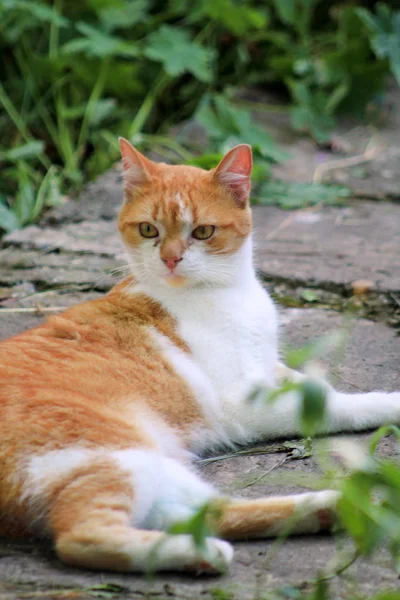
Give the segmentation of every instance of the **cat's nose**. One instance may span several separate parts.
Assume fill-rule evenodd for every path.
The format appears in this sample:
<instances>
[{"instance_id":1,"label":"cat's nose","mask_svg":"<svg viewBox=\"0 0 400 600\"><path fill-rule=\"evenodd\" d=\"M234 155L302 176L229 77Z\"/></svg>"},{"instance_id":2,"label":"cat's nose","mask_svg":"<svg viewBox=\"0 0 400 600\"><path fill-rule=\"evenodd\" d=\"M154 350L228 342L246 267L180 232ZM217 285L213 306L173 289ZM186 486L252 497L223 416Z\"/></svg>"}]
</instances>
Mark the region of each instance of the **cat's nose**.
<instances>
[{"instance_id":1,"label":"cat's nose","mask_svg":"<svg viewBox=\"0 0 400 600\"><path fill-rule=\"evenodd\" d=\"M163 258L162 259L163 261L166 265L171 271L176 268L177 263L181 261L183 259L182 258L174 256L173 257Z\"/></svg>"}]
</instances>

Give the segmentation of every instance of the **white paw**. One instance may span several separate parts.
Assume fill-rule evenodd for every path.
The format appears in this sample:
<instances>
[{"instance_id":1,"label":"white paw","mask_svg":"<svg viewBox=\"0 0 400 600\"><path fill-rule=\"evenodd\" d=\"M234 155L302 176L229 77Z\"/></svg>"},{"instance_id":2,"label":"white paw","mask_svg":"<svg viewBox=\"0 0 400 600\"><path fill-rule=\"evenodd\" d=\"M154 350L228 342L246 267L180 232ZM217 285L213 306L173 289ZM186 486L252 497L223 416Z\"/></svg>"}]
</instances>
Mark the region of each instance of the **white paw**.
<instances>
[{"instance_id":1,"label":"white paw","mask_svg":"<svg viewBox=\"0 0 400 600\"><path fill-rule=\"evenodd\" d=\"M328 490L317 492L312 492L301 494L295 497L297 521L292 532L301 533L316 533L322 530L330 530L336 521L336 514L337 504L341 496L339 492Z\"/></svg>"},{"instance_id":2,"label":"white paw","mask_svg":"<svg viewBox=\"0 0 400 600\"><path fill-rule=\"evenodd\" d=\"M200 551L196 549L196 556L193 557L193 560L185 561L184 570L190 571L194 571L198 574L204 573L213 574L225 573L228 569L233 557L233 547L227 542L214 538L207 538L205 544L205 549Z\"/></svg>"},{"instance_id":3,"label":"white paw","mask_svg":"<svg viewBox=\"0 0 400 600\"><path fill-rule=\"evenodd\" d=\"M339 500L341 496L339 492L331 490L324 490L322 491L314 492L310 492L298 495L298 498L301 499L300 506L302 505L309 510L331 509L335 509Z\"/></svg>"},{"instance_id":4,"label":"white paw","mask_svg":"<svg viewBox=\"0 0 400 600\"><path fill-rule=\"evenodd\" d=\"M156 571L184 571L199 574L203 573L216 574L223 573L227 571L233 556L233 549L231 545L225 541L214 538L206 538L205 543L203 548L197 548L191 535L167 535L156 547L153 551L153 563L152 568Z\"/></svg>"}]
</instances>

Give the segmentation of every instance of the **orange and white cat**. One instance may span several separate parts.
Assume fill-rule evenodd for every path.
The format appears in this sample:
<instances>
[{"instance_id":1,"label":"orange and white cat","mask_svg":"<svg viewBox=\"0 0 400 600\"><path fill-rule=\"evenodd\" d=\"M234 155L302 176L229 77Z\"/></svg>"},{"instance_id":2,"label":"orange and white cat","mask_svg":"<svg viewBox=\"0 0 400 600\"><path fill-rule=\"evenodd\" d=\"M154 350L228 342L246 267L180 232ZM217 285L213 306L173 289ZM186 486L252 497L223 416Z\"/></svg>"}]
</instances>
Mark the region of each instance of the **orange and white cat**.
<instances>
[{"instance_id":1,"label":"orange and white cat","mask_svg":"<svg viewBox=\"0 0 400 600\"><path fill-rule=\"evenodd\" d=\"M272 405L247 400L254 388L261 385L273 389L281 377L302 377L280 365L277 346L277 313L270 298L257 279L253 265L249 198L252 161L250 146L239 145L228 153L216 169L207 172L195 167L154 164L121 139L124 174L124 204L118 221L133 275L102 298L73 307L36 328L0 343L0 535L35 534L52 538L59 558L67 563L92 568L126 571L165 570L224 571L232 559L232 546L224 540L274 536L291 524L293 532L316 532L330 525L338 494L326 491L248 501L225 498L211 485L203 480L190 465L192 456L220 447L298 433L296 392L288 393ZM342 394L325 385L329 396L325 432L371 428L386 422L400 422L400 393ZM165 533L173 524L189 518L207 502L219 507L208 519L216 537L208 537L205 552L197 550L190 535Z\"/></svg>"}]
</instances>

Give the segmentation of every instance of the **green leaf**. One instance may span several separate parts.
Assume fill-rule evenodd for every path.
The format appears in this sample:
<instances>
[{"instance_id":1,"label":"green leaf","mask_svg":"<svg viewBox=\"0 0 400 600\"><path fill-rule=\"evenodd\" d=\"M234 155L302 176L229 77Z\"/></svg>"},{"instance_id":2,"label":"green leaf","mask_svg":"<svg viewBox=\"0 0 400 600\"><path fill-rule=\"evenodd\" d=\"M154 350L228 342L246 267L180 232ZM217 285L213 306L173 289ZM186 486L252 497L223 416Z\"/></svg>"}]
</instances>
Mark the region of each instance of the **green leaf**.
<instances>
[{"instance_id":1,"label":"green leaf","mask_svg":"<svg viewBox=\"0 0 400 600\"><path fill-rule=\"evenodd\" d=\"M281 599L282 598L285 600L304 600L304 598L302 592L296 587L289 585L276 589L276 591Z\"/></svg>"},{"instance_id":2,"label":"green leaf","mask_svg":"<svg viewBox=\"0 0 400 600\"><path fill-rule=\"evenodd\" d=\"M294 107L291 111L291 119L292 125L295 130L308 133L319 143L325 143L330 140L333 129L335 125L335 121L330 114L319 114L314 108L310 107L301 106L299 107Z\"/></svg>"},{"instance_id":3,"label":"green leaf","mask_svg":"<svg viewBox=\"0 0 400 600\"><path fill-rule=\"evenodd\" d=\"M61 47L61 54L66 55L78 53L83 53L90 57L97 58L118 57L135 57L139 55L139 50L135 44L130 43L119 37L110 35L100 29L87 24L83 22L78 22L76 28L84 37L71 40Z\"/></svg>"},{"instance_id":4,"label":"green leaf","mask_svg":"<svg viewBox=\"0 0 400 600\"><path fill-rule=\"evenodd\" d=\"M194 117L206 128L208 136L218 144L218 150L224 153L235 144L243 142L250 144L255 152L264 158L276 162L280 162L288 158L288 154L277 147L268 133L252 120L251 114L248 110L235 106L229 99L221 95L215 95L211 96L206 96L200 104Z\"/></svg>"},{"instance_id":5,"label":"green leaf","mask_svg":"<svg viewBox=\"0 0 400 600\"><path fill-rule=\"evenodd\" d=\"M297 391L301 388L301 384L288 380L282 383L279 387L265 394L264 390L264 398L266 398L268 403L273 403L282 396L290 392ZM261 389L259 397L261 396ZM257 400L257 397L254 399Z\"/></svg>"},{"instance_id":6,"label":"green leaf","mask_svg":"<svg viewBox=\"0 0 400 600\"><path fill-rule=\"evenodd\" d=\"M364 23L372 32L377 33L382 33L383 31L379 23L379 20L367 9L361 7L355 8L355 12Z\"/></svg>"},{"instance_id":7,"label":"green leaf","mask_svg":"<svg viewBox=\"0 0 400 600\"><path fill-rule=\"evenodd\" d=\"M182 534L188 534L192 535L195 546L201 550L205 549L205 543L206 537L210 536L211 532L206 521L210 508L208 504L201 506L194 515L187 520L175 524L169 528L168 533L175 535Z\"/></svg>"},{"instance_id":8,"label":"green leaf","mask_svg":"<svg viewBox=\"0 0 400 600\"><path fill-rule=\"evenodd\" d=\"M393 590L391 591L390 590L379 593L372 598L372 600L399 600L400 598L400 593L397 591ZM400 558L400 548L398 548L397 557ZM393 553L394 557L395 556L397 555Z\"/></svg>"},{"instance_id":9,"label":"green leaf","mask_svg":"<svg viewBox=\"0 0 400 600\"><path fill-rule=\"evenodd\" d=\"M110 6L99 11L99 17L104 29L109 32L119 29L124 29L129 28L136 24L145 22L148 17L149 4L149 0L131 0L120 6Z\"/></svg>"},{"instance_id":10,"label":"green leaf","mask_svg":"<svg viewBox=\"0 0 400 600\"><path fill-rule=\"evenodd\" d=\"M377 57L381 59L388 58L391 70L400 86L400 11L392 11L388 5L380 3L377 6L377 16L366 9L362 8L356 9L356 13L371 32L371 36L370 40L371 46Z\"/></svg>"},{"instance_id":11,"label":"green leaf","mask_svg":"<svg viewBox=\"0 0 400 600\"><path fill-rule=\"evenodd\" d=\"M274 5L279 17L284 24L293 28L302 38L309 34L311 20L315 6L318 2L318 0L273 0Z\"/></svg>"},{"instance_id":12,"label":"green leaf","mask_svg":"<svg viewBox=\"0 0 400 600\"><path fill-rule=\"evenodd\" d=\"M255 9L247 5L232 2L232 0L205 0L202 9L207 16L214 21L222 23L229 31L238 36L242 36L252 30L258 30L266 27L269 19L269 13L264 9L263 11Z\"/></svg>"},{"instance_id":13,"label":"green leaf","mask_svg":"<svg viewBox=\"0 0 400 600\"><path fill-rule=\"evenodd\" d=\"M322 579L318 579L316 583L316 586L313 597L313 600L329 600L330 596L329 589L329 584L326 580Z\"/></svg>"},{"instance_id":14,"label":"green leaf","mask_svg":"<svg viewBox=\"0 0 400 600\"><path fill-rule=\"evenodd\" d=\"M254 202L263 205L277 205L285 209L296 209L319 204L328 205L335 205L342 204L345 199L351 196L351 190L344 186L329 184L288 183L282 181L272 180L267 181L257 188L253 198Z\"/></svg>"},{"instance_id":15,"label":"green leaf","mask_svg":"<svg viewBox=\"0 0 400 600\"><path fill-rule=\"evenodd\" d=\"M59 178L56 169L53 165L44 177L37 191L35 200L29 216L29 221L33 222L38 219L44 207L56 206L61 204L63 200L59 185Z\"/></svg>"},{"instance_id":16,"label":"green leaf","mask_svg":"<svg viewBox=\"0 0 400 600\"><path fill-rule=\"evenodd\" d=\"M284 357L284 361L287 366L293 369L297 369L314 359L322 357L342 346L345 340L345 332L342 330L337 330L319 338L315 341L304 346L298 349L292 349L287 351Z\"/></svg>"},{"instance_id":17,"label":"green leaf","mask_svg":"<svg viewBox=\"0 0 400 600\"><path fill-rule=\"evenodd\" d=\"M69 24L69 20L60 14L59 10L55 7L51 8L43 3L32 0L1 0L0 9L20 12L23 14L29 14L30 16L35 18L36 22L43 24L44 23L52 23L60 27L65 27Z\"/></svg>"},{"instance_id":18,"label":"green leaf","mask_svg":"<svg viewBox=\"0 0 400 600\"><path fill-rule=\"evenodd\" d=\"M31 141L21 146L15 147L9 150L0 152L0 160L7 160L11 162L15 162L20 160L24 160L37 157L37 155L43 152L44 148L44 143L41 141Z\"/></svg>"},{"instance_id":19,"label":"green leaf","mask_svg":"<svg viewBox=\"0 0 400 600\"><path fill-rule=\"evenodd\" d=\"M294 25L295 21L298 16L297 0L273 0L274 6L277 13L282 22L288 25Z\"/></svg>"},{"instance_id":20,"label":"green leaf","mask_svg":"<svg viewBox=\"0 0 400 600\"><path fill-rule=\"evenodd\" d=\"M196 166L203 169L209 170L216 167L223 157L223 153L208 153L195 157L185 163L193 166Z\"/></svg>"},{"instance_id":21,"label":"green leaf","mask_svg":"<svg viewBox=\"0 0 400 600\"><path fill-rule=\"evenodd\" d=\"M70 23L68 19L60 14L56 7L51 8L42 2L37 2L33 0L0 0L0 31L5 40L9 42L18 44L23 32L40 28L45 30L49 24L54 25L58 28L66 28Z\"/></svg>"},{"instance_id":22,"label":"green leaf","mask_svg":"<svg viewBox=\"0 0 400 600\"><path fill-rule=\"evenodd\" d=\"M293 98L297 104L291 111L292 126L299 131L307 132L319 143L321 143L329 141L335 122L331 112L337 102L342 99L343 92L340 88L337 92L338 98L332 97L322 89L312 90L308 83L287 77L286 81Z\"/></svg>"},{"instance_id":23,"label":"green leaf","mask_svg":"<svg viewBox=\"0 0 400 600\"><path fill-rule=\"evenodd\" d=\"M388 56L390 63L391 70L399 85L400 85L400 34L395 37L391 37L389 41ZM399 15L400 18L400 12Z\"/></svg>"},{"instance_id":24,"label":"green leaf","mask_svg":"<svg viewBox=\"0 0 400 600\"><path fill-rule=\"evenodd\" d=\"M148 36L144 47L143 54L148 58L162 63L166 73L172 77L177 77L187 72L191 73L199 80L203 82L209 82L212 78L211 64L215 56L214 50L208 49L196 42L192 40L188 31L182 28L166 25L162 25L159 29Z\"/></svg>"},{"instance_id":25,"label":"green leaf","mask_svg":"<svg viewBox=\"0 0 400 600\"><path fill-rule=\"evenodd\" d=\"M17 215L14 213L12 209L8 207L3 203L2 203L0 198L0 228L8 233L20 228L21 224L18 219Z\"/></svg>"},{"instance_id":26,"label":"green leaf","mask_svg":"<svg viewBox=\"0 0 400 600\"><path fill-rule=\"evenodd\" d=\"M369 443L370 445L370 453L373 454L375 453L378 445L381 438L391 434L395 436L397 440L398 444L400 444L400 428L394 425L386 425L388 426L383 426L378 429L372 436Z\"/></svg>"},{"instance_id":27,"label":"green leaf","mask_svg":"<svg viewBox=\"0 0 400 600\"><path fill-rule=\"evenodd\" d=\"M336 86L328 96L326 105L325 109L327 114L333 114L342 101L343 99L347 97L350 91L350 82L346 79Z\"/></svg>"},{"instance_id":28,"label":"green leaf","mask_svg":"<svg viewBox=\"0 0 400 600\"><path fill-rule=\"evenodd\" d=\"M301 292L301 298L302 298L308 302L314 302L319 300L319 297L315 290L311 289L306 289Z\"/></svg>"},{"instance_id":29,"label":"green leaf","mask_svg":"<svg viewBox=\"0 0 400 600\"><path fill-rule=\"evenodd\" d=\"M305 380L300 387L301 396L300 419L301 430L304 435L309 436L315 435L322 427L325 415L326 397L326 391L322 384L318 382L310 380Z\"/></svg>"},{"instance_id":30,"label":"green leaf","mask_svg":"<svg viewBox=\"0 0 400 600\"><path fill-rule=\"evenodd\" d=\"M26 164L22 162L18 164L18 191L12 205L12 208L15 212L19 221L23 225L30 223L33 208L35 204L35 188L29 176Z\"/></svg>"},{"instance_id":31,"label":"green leaf","mask_svg":"<svg viewBox=\"0 0 400 600\"><path fill-rule=\"evenodd\" d=\"M116 100L113 98L102 98L97 101L94 106L90 115L89 123L91 127L97 127L101 124L113 114L116 108Z\"/></svg>"}]
</instances>

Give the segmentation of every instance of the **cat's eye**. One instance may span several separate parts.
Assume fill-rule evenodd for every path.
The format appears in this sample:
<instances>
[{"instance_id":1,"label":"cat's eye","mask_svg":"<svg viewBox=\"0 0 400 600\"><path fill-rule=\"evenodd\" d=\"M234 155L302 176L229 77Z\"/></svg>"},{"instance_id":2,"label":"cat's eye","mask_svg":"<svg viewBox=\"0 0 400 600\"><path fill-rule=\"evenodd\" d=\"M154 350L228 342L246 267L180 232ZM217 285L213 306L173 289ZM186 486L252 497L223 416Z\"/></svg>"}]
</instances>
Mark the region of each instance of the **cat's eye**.
<instances>
[{"instance_id":1,"label":"cat's eye","mask_svg":"<svg viewBox=\"0 0 400 600\"><path fill-rule=\"evenodd\" d=\"M143 222L139 224L139 231L142 236L146 238L153 238L158 237L159 233L156 227L153 225L147 222Z\"/></svg>"},{"instance_id":2,"label":"cat's eye","mask_svg":"<svg viewBox=\"0 0 400 600\"><path fill-rule=\"evenodd\" d=\"M197 227L192 231L192 237L198 240L206 240L210 238L213 234L215 231L215 226L211 225L201 225Z\"/></svg>"}]
</instances>

